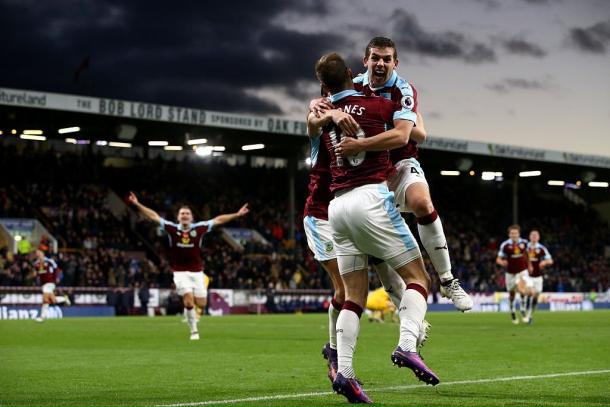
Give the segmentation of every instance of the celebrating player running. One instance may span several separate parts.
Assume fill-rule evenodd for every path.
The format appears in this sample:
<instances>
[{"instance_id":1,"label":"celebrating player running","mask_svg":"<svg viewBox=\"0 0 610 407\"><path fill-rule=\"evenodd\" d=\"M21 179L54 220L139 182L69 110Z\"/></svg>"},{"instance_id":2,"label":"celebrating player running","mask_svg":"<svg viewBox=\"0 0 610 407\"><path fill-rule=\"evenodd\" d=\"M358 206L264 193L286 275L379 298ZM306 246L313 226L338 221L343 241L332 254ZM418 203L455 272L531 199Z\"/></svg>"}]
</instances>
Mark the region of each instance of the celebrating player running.
<instances>
[{"instance_id":1,"label":"celebrating player running","mask_svg":"<svg viewBox=\"0 0 610 407\"><path fill-rule=\"evenodd\" d=\"M191 334L190 340L199 340L196 313L194 308L195 304L203 309L206 305L207 299L207 293L204 282L205 277L203 260L201 254L201 249L204 235L211 231L213 227L229 222L246 215L249 211L248 204L243 205L236 213L219 215L210 220L194 223L191 209L187 206L180 207L177 217L178 223L171 222L160 217L158 213L140 203L132 191L128 197L129 202L137 208L145 217L161 226L168 236L170 245L169 259L170 267L174 275L174 282L177 292L183 299L183 304L187 311L187 319Z\"/></svg>"}]
</instances>

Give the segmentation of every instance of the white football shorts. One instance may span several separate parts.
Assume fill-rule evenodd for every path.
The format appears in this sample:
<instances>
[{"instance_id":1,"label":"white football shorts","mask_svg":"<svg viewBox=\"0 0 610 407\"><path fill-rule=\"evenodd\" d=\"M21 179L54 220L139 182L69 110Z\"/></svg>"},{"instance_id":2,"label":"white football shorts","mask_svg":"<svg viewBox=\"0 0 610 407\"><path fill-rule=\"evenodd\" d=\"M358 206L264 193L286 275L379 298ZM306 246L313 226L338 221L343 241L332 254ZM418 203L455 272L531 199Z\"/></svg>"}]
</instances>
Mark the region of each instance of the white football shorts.
<instances>
[{"instance_id":1,"label":"white football shorts","mask_svg":"<svg viewBox=\"0 0 610 407\"><path fill-rule=\"evenodd\" d=\"M543 276L541 276L533 277L529 276L526 282L526 286L529 288L533 288L536 293L542 293L543 291Z\"/></svg>"},{"instance_id":2,"label":"white football shorts","mask_svg":"<svg viewBox=\"0 0 610 407\"><path fill-rule=\"evenodd\" d=\"M339 192L329 205L329 219L333 232L333 239L338 260L340 273L344 274L368 267L368 254L388 262L391 268L396 269L420 257L421 253L415 239L396 207L394 200L394 193L389 191L385 183L379 184L369 184Z\"/></svg>"},{"instance_id":3,"label":"white football shorts","mask_svg":"<svg viewBox=\"0 0 610 407\"><path fill-rule=\"evenodd\" d=\"M42 293L45 294L53 294L56 287L56 284L52 283L44 283L46 284L42 285Z\"/></svg>"},{"instance_id":4,"label":"white football shorts","mask_svg":"<svg viewBox=\"0 0 610 407\"><path fill-rule=\"evenodd\" d=\"M416 183L424 183L427 187L428 184L423 170L419 162L414 158L410 158L399 161L396 165L396 173L388 179L388 188L395 193L395 201L400 212L412 212L406 201L406 191L409 186Z\"/></svg>"},{"instance_id":5,"label":"white football shorts","mask_svg":"<svg viewBox=\"0 0 610 407\"><path fill-rule=\"evenodd\" d=\"M324 261L336 259L336 255L334 245L332 238L332 230L329 221L313 217L314 216L307 216L303 218L305 234L307 238L307 242L310 249L314 254L314 258L319 261Z\"/></svg>"},{"instance_id":6,"label":"white football shorts","mask_svg":"<svg viewBox=\"0 0 610 407\"><path fill-rule=\"evenodd\" d=\"M512 291L517 289L520 280L523 280L527 287L529 278L529 274L527 270L524 270L518 273L512 274L507 272L505 273L506 289L508 291Z\"/></svg>"},{"instance_id":7,"label":"white football shorts","mask_svg":"<svg viewBox=\"0 0 610 407\"><path fill-rule=\"evenodd\" d=\"M207 276L202 272L179 271L181 272L174 272L173 279L178 295L182 296L187 293L193 293L194 297L201 298L207 298L207 286L206 281L208 281Z\"/></svg>"}]
</instances>

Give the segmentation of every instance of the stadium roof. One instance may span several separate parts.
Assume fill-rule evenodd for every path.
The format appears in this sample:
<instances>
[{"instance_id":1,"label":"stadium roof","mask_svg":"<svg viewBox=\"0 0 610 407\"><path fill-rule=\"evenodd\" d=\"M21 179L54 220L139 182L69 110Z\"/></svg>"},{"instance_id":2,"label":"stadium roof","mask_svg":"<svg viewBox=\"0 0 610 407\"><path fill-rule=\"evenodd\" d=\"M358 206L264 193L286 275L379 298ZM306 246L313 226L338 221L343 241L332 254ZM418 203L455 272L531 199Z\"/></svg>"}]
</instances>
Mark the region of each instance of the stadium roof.
<instances>
[{"instance_id":1,"label":"stadium roof","mask_svg":"<svg viewBox=\"0 0 610 407\"><path fill-rule=\"evenodd\" d=\"M45 137L59 139L67 138L124 142L145 146L151 141L167 141L169 145L188 147L188 140L206 138L207 145L224 146L227 152L242 153L242 145L265 144L264 155L279 157L301 157L306 144L306 122L271 116L258 116L228 113L199 109L123 100L5 88L0 88L0 123L3 136L20 134L25 130L42 130ZM426 149L544 162L570 164L591 167L610 168L610 157L574 153L454 139L432 136L421 147ZM61 128L79 127L81 131L71 134L58 132Z\"/></svg>"}]
</instances>

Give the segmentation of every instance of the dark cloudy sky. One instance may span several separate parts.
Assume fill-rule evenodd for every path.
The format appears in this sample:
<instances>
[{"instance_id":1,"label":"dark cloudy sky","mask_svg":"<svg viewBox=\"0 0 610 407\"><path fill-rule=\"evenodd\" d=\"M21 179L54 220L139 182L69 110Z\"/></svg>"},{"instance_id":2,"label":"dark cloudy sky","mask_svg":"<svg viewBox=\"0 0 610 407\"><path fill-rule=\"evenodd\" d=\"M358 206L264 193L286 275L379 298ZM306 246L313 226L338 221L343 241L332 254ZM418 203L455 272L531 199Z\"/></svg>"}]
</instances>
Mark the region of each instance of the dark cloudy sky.
<instances>
[{"instance_id":1,"label":"dark cloudy sky","mask_svg":"<svg viewBox=\"0 0 610 407\"><path fill-rule=\"evenodd\" d=\"M307 101L318 92L312 65L323 52L338 51L352 62L354 70L359 71L364 46L373 35L387 35L397 41L400 61L399 72L413 83L420 93L420 106L432 135L610 155L610 0L415 0L389 1L339 0L179 2L89 0L91 1L0 0L0 86L112 97L242 113L283 115L302 118ZM90 63L75 82L75 71L87 56Z\"/></svg>"}]
</instances>

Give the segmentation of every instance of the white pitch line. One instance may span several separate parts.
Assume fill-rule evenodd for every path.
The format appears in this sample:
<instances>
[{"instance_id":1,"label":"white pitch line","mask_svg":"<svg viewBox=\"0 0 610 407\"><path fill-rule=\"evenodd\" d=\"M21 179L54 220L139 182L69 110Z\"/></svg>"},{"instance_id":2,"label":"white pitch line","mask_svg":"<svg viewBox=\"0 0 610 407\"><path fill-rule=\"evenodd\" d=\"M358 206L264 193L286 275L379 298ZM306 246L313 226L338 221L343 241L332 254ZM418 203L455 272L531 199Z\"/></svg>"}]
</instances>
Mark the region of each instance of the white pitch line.
<instances>
[{"instance_id":1,"label":"white pitch line","mask_svg":"<svg viewBox=\"0 0 610 407\"><path fill-rule=\"evenodd\" d=\"M311 392L307 393L283 394L267 396L252 397L237 399L212 400L208 401L157 405L157 407L180 407L197 406L241 403L250 402L278 400L307 397L318 397L322 396L333 395L333 392ZM604 370L556 373L551 374L519 376L496 378L443 382L437 385L442 387L454 385L473 384L487 383L520 380L531 380L572 376L590 375L610 373L610 369ZM428 386L421 384L410 385L386 387L380 388L366 389L367 392L392 391L404 390L418 388L424 388Z\"/></svg>"}]
</instances>

